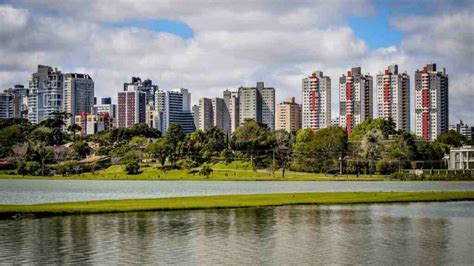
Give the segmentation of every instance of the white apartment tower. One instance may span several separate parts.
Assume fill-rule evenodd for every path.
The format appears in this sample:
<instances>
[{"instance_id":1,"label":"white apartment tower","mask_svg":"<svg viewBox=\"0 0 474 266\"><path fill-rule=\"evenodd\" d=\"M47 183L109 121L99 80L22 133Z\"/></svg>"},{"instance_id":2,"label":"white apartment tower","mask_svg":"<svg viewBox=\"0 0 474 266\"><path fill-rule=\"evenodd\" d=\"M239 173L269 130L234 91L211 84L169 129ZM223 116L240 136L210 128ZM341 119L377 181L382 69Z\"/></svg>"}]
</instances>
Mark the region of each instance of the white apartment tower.
<instances>
[{"instance_id":1,"label":"white apartment tower","mask_svg":"<svg viewBox=\"0 0 474 266\"><path fill-rule=\"evenodd\" d=\"M230 132L234 132L235 130L239 125L240 121L239 114L240 114L239 109L239 95L238 91L233 91L225 90L223 93L223 97L226 107L228 115L227 118L224 118L225 122L228 126Z\"/></svg>"},{"instance_id":2,"label":"white apartment tower","mask_svg":"<svg viewBox=\"0 0 474 266\"><path fill-rule=\"evenodd\" d=\"M340 107L340 126L346 128L348 135L350 135L354 127L368 118L373 118L373 78L369 75L362 75L360 67L356 67L347 72L347 76L343 74L339 79Z\"/></svg>"},{"instance_id":3,"label":"white apartment tower","mask_svg":"<svg viewBox=\"0 0 474 266\"><path fill-rule=\"evenodd\" d=\"M87 74L68 73L63 76L64 83L63 96L63 111L72 114L72 117L65 123L68 125L73 123L76 115L80 115L82 113L90 113L93 111L94 101L94 83L91 77Z\"/></svg>"},{"instance_id":4,"label":"white apartment tower","mask_svg":"<svg viewBox=\"0 0 474 266\"><path fill-rule=\"evenodd\" d=\"M444 67L442 72L437 72L436 68L436 64L429 64L420 70L415 70L415 107L416 135L426 141L434 141L438 135L448 132L449 120L448 76Z\"/></svg>"},{"instance_id":5,"label":"white apartment tower","mask_svg":"<svg viewBox=\"0 0 474 266\"><path fill-rule=\"evenodd\" d=\"M239 105L239 125L243 124L246 119L253 119L257 121L267 125L271 130L275 130L275 92L274 88L269 87L265 87L263 82L257 82L256 87L241 87L238 89Z\"/></svg>"},{"instance_id":6,"label":"white apartment tower","mask_svg":"<svg viewBox=\"0 0 474 266\"><path fill-rule=\"evenodd\" d=\"M63 107L63 74L58 69L43 65L38 65L38 69L36 73L33 73L29 85L30 90L28 97L28 118L31 123L36 124L41 122L51 117L51 114L55 112L61 112Z\"/></svg>"},{"instance_id":7,"label":"white apartment tower","mask_svg":"<svg viewBox=\"0 0 474 266\"><path fill-rule=\"evenodd\" d=\"M302 83L303 94L302 115L302 124L303 128L309 128L315 131L319 129L329 127L331 124L331 80L328 76L324 76L322 71L315 71L310 76L303 78Z\"/></svg>"},{"instance_id":8,"label":"white apartment tower","mask_svg":"<svg viewBox=\"0 0 474 266\"><path fill-rule=\"evenodd\" d=\"M410 79L408 74L406 73L399 74L397 65L391 65L386 68L383 74L378 74L376 79L377 93L377 103L378 117L387 120L391 117L395 123L397 130L402 130L406 132L410 132Z\"/></svg>"}]
</instances>

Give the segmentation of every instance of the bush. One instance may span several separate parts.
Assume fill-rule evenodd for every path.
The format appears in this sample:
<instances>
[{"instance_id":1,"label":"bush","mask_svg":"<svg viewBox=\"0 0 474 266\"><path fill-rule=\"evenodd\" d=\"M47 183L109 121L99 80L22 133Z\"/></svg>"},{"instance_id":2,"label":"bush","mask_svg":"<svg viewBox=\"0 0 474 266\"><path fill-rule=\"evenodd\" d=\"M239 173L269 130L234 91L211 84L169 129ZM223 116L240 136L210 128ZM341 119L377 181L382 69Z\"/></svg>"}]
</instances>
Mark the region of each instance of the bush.
<instances>
[{"instance_id":1,"label":"bush","mask_svg":"<svg viewBox=\"0 0 474 266\"><path fill-rule=\"evenodd\" d=\"M129 175L134 174L138 174L140 169L140 166L138 162L136 161L128 161L125 166L125 170Z\"/></svg>"},{"instance_id":2,"label":"bush","mask_svg":"<svg viewBox=\"0 0 474 266\"><path fill-rule=\"evenodd\" d=\"M198 166L197 163L190 159L185 159L177 162L177 166L178 164L182 169L189 170L193 168Z\"/></svg>"},{"instance_id":3,"label":"bush","mask_svg":"<svg viewBox=\"0 0 474 266\"><path fill-rule=\"evenodd\" d=\"M68 175L74 173L75 169L76 164L77 166L77 161L75 160L71 160L63 162L62 162L57 165L56 168L57 173L63 175L63 176Z\"/></svg>"},{"instance_id":4,"label":"bush","mask_svg":"<svg viewBox=\"0 0 474 266\"><path fill-rule=\"evenodd\" d=\"M398 162L385 160L381 160L376 163L376 171L380 173L379 174L387 175L398 171L399 166Z\"/></svg>"},{"instance_id":5,"label":"bush","mask_svg":"<svg viewBox=\"0 0 474 266\"><path fill-rule=\"evenodd\" d=\"M209 176L213 171L213 169L207 164L203 164L200 169L199 174L206 177L207 179Z\"/></svg>"},{"instance_id":6,"label":"bush","mask_svg":"<svg viewBox=\"0 0 474 266\"><path fill-rule=\"evenodd\" d=\"M26 174L31 175L35 175L39 174L39 173L41 169L41 164L39 162L33 161L28 161L30 162L26 162L25 166L25 170Z\"/></svg>"}]
</instances>

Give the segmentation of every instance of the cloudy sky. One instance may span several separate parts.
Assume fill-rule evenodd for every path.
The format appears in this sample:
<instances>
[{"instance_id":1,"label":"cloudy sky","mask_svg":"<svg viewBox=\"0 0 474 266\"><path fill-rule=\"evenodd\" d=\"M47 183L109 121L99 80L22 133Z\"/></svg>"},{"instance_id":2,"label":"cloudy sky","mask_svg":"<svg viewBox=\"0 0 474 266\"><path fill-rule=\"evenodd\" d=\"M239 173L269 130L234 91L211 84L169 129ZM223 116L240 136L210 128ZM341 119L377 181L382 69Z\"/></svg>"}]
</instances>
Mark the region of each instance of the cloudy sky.
<instances>
[{"instance_id":1,"label":"cloudy sky","mask_svg":"<svg viewBox=\"0 0 474 266\"><path fill-rule=\"evenodd\" d=\"M301 79L315 70L320 70L332 78L333 117L338 115L338 77L351 67L362 66L363 72L377 74L390 64L397 63L402 71L408 70L413 82L414 70L434 61L441 68L445 66L450 77L450 122L462 119L474 125L474 1L420 1L400 0L391 2L366 0L350 1L327 0L323 1L221 1L196 0L192 1L105 1L21 1L0 1L0 88L6 88L15 84L26 84L39 63L58 67L64 72L87 72L94 78L97 97L110 96L115 98L123 83L135 76L151 79L163 89L181 87L190 88L194 103L200 97L222 96L222 90L251 85L260 80L275 88L278 101L292 95L301 98Z\"/></svg>"}]
</instances>

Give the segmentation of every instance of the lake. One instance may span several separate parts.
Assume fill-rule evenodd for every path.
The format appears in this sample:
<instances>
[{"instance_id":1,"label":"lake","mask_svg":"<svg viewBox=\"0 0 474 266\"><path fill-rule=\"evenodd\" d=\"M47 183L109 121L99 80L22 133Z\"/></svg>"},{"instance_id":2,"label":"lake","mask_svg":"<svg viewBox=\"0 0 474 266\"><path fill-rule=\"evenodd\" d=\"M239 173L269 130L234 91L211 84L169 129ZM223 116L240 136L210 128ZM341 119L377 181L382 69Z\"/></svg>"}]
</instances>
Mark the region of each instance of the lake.
<instances>
[{"instance_id":1,"label":"lake","mask_svg":"<svg viewBox=\"0 0 474 266\"><path fill-rule=\"evenodd\" d=\"M164 264L175 263L188 265L233 264L356 264L395 264L399 265L414 264L434 265L445 264L474 264L474 205L471 201L434 203L344 205L323 206L309 205L254 208L107 214L95 215L80 215L18 220L0 220L0 263L85 264Z\"/></svg>"},{"instance_id":2,"label":"lake","mask_svg":"<svg viewBox=\"0 0 474 266\"><path fill-rule=\"evenodd\" d=\"M0 179L0 204L26 204L81 201L95 200L116 199L151 198L217 195L240 194L285 193L312 192L374 191L393 191L397 192L410 191L474 191L474 182L387 182L377 181L373 182L365 181L314 182L266 181L102 181L80 180L32 180L10 179Z\"/></svg>"}]
</instances>

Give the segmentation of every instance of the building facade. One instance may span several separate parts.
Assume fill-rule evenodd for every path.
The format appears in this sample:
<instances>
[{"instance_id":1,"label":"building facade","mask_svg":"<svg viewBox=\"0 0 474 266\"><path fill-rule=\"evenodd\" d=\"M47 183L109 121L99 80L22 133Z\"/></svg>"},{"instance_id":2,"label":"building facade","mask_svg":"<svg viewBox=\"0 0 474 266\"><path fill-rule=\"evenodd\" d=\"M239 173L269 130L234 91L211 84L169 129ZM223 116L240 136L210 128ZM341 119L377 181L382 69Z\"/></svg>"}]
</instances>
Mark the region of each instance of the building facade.
<instances>
[{"instance_id":1,"label":"building facade","mask_svg":"<svg viewBox=\"0 0 474 266\"><path fill-rule=\"evenodd\" d=\"M237 91L233 91L225 90L223 93L223 97L226 107L228 115L227 122L228 124L229 132L234 132L239 125L240 121L240 116L239 118L240 113L239 108L239 92Z\"/></svg>"},{"instance_id":2,"label":"building facade","mask_svg":"<svg viewBox=\"0 0 474 266\"><path fill-rule=\"evenodd\" d=\"M28 108L28 118L31 123L36 124L41 122L51 117L51 114L55 112L61 112L63 107L63 75L58 69L43 65L38 65L37 72L33 73L29 83Z\"/></svg>"},{"instance_id":3,"label":"building facade","mask_svg":"<svg viewBox=\"0 0 474 266\"><path fill-rule=\"evenodd\" d=\"M0 93L0 119L6 119L14 117L14 111L13 104L14 98L13 94L8 92L3 92L5 93Z\"/></svg>"},{"instance_id":4,"label":"building facade","mask_svg":"<svg viewBox=\"0 0 474 266\"><path fill-rule=\"evenodd\" d=\"M302 127L302 109L301 105L296 103L294 97L291 97L277 105L276 106L276 113L275 130L284 130L290 132L296 131Z\"/></svg>"},{"instance_id":5,"label":"building facade","mask_svg":"<svg viewBox=\"0 0 474 266\"><path fill-rule=\"evenodd\" d=\"M74 122L74 116L84 113L91 113L94 105L94 83L91 77L87 74L72 73L68 73L63 76L64 83L63 98L63 110L64 112L72 114L71 120L66 121L66 126Z\"/></svg>"},{"instance_id":6,"label":"building facade","mask_svg":"<svg viewBox=\"0 0 474 266\"><path fill-rule=\"evenodd\" d=\"M448 132L449 122L449 117L448 76L445 69L441 72L436 70L436 64L428 64L428 65L419 70L415 70L415 105L416 135L426 141L434 141L438 135Z\"/></svg>"},{"instance_id":7,"label":"building facade","mask_svg":"<svg viewBox=\"0 0 474 266\"><path fill-rule=\"evenodd\" d=\"M378 117L387 120L391 118L395 122L396 130L402 130L406 132L410 132L410 80L409 76L406 72L400 74L398 71L398 65L391 65L386 68L383 74L378 74L376 78L377 96L377 103Z\"/></svg>"},{"instance_id":8,"label":"building facade","mask_svg":"<svg viewBox=\"0 0 474 266\"><path fill-rule=\"evenodd\" d=\"M368 118L373 118L373 80L372 76L362 74L361 67L356 67L348 71L346 75L342 75L339 80L340 115L340 126L346 128L348 135L350 135L354 127Z\"/></svg>"},{"instance_id":9,"label":"building facade","mask_svg":"<svg viewBox=\"0 0 474 266\"><path fill-rule=\"evenodd\" d=\"M23 85L14 85L14 87L6 90L4 90L4 93L12 96L13 97L12 102L12 109L11 117L18 118L27 118L28 112L28 99L29 89L24 87Z\"/></svg>"},{"instance_id":10,"label":"building facade","mask_svg":"<svg viewBox=\"0 0 474 266\"><path fill-rule=\"evenodd\" d=\"M108 130L112 128L114 124L113 118L107 113L97 114L89 114L84 112L79 115L74 116L74 122L81 127L81 136L90 135L96 134L101 131Z\"/></svg>"},{"instance_id":11,"label":"building facade","mask_svg":"<svg viewBox=\"0 0 474 266\"><path fill-rule=\"evenodd\" d=\"M146 104L149 105L155 105L155 94L157 90L158 92L158 85L154 85L152 81L153 80L147 79L142 81L140 77L132 77L131 82L127 83L128 82L124 83L124 87L123 90L126 91L139 91L145 93L146 97Z\"/></svg>"},{"instance_id":12,"label":"building facade","mask_svg":"<svg viewBox=\"0 0 474 266\"><path fill-rule=\"evenodd\" d=\"M302 93L303 97L302 112L302 124L303 128L309 128L315 131L319 129L329 127L331 123L331 80L328 76L324 76L322 71L315 71L309 76L302 79Z\"/></svg>"},{"instance_id":13,"label":"building facade","mask_svg":"<svg viewBox=\"0 0 474 266\"><path fill-rule=\"evenodd\" d=\"M450 148L449 162L448 169L453 170L461 170L474 169L474 146L461 146L463 147L455 148Z\"/></svg>"},{"instance_id":14,"label":"building facade","mask_svg":"<svg viewBox=\"0 0 474 266\"><path fill-rule=\"evenodd\" d=\"M469 141L474 139L474 127L470 126L466 124L461 120L460 119L459 123L453 125L449 125L449 130L453 130L460 134L461 134L466 137Z\"/></svg>"},{"instance_id":15,"label":"building facade","mask_svg":"<svg viewBox=\"0 0 474 266\"><path fill-rule=\"evenodd\" d=\"M146 117L146 93L139 91L124 91L118 93L117 119L117 128L130 128L137 123L145 123Z\"/></svg>"},{"instance_id":16,"label":"building facade","mask_svg":"<svg viewBox=\"0 0 474 266\"><path fill-rule=\"evenodd\" d=\"M214 116L212 101L210 98L200 98L199 101L198 122L198 126L197 128L204 131L212 127L213 126Z\"/></svg>"},{"instance_id":17,"label":"building facade","mask_svg":"<svg viewBox=\"0 0 474 266\"><path fill-rule=\"evenodd\" d=\"M184 133L190 133L196 130L193 114L191 111L191 96L187 89L182 88L166 91L159 90L155 94L156 125L156 126L161 132L165 133L172 124L180 124Z\"/></svg>"},{"instance_id":18,"label":"building facade","mask_svg":"<svg viewBox=\"0 0 474 266\"><path fill-rule=\"evenodd\" d=\"M271 130L275 130L275 92L274 88L269 87L265 87L263 82L257 82L256 87L241 87L238 89L239 107L239 125L243 124L247 119L253 119L259 122L267 125Z\"/></svg>"}]
</instances>

